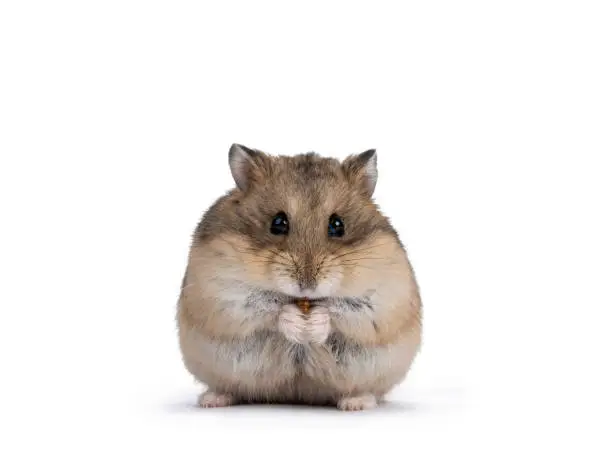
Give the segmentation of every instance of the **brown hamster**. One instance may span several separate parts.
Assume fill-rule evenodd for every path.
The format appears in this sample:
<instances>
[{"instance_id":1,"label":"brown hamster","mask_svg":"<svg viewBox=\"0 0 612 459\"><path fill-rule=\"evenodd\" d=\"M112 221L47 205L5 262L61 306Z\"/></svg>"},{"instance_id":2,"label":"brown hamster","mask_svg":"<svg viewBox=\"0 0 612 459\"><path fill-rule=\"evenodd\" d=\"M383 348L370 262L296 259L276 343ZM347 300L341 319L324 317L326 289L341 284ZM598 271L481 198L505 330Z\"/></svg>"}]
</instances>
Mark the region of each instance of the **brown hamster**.
<instances>
[{"instance_id":1,"label":"brown hamster","mask_svg":"<svg viewBox=\"0 0 612 459\"><path fill-rule=\"evenodd\" d=\"M292 156L275 156L234 144L229 151L229 163L236 187L212 205L202 218L194 234L177 310L180 347L186 369L208 389L198 398L202 407L216 407L239 403L280 403L325 405L332 404L343 410L358 410L375 407L386 393L405 378L421 344L421 299L411 264L394 229L372 200L377 178L376 151L370 150L341 161L311 153ZM300 301L308 306L304 310L297 306Z\"/></svg>"}]
</instances>

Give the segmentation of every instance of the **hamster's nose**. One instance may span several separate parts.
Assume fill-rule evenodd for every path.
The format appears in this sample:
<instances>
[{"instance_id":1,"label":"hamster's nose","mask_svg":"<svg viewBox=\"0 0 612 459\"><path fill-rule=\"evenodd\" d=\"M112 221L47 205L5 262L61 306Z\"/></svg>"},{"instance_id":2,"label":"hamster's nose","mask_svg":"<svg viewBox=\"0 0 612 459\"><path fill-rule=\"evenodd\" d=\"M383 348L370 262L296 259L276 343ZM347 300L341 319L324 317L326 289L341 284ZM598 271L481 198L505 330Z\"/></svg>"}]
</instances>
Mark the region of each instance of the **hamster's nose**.
<instances>
[{"instance_id":1,"label":"hamster's nose","mask_svg":"<svg viewBox=\"0 0 612 459\"><path fill-rule=\"evenodd\" d=\"M312 278L301 278L299 279L298 280L298 285L301 291L311 291L315 290L316 286L316 279Z\"/></svg>"},{"instance_id":2,"label":"hamster's nose","mask_svg":"<svg viewBox=\"0 0 612 459\"><path fill-rule=\"evenodd\" d=\"M313 263L305 263L296 270L296 280L300 290L304 291L309 290L315 290L317 282L316 279L316 271Z\"/></svg>"},{"instance_id":3,"label":"hamster's nose","mask_svg":"<svg viewBox=\"0 0 612 459\"><path fill-rule=\"evenodd\" d=\"M298 274L297 283L301 290L314 290L317 285L317 281L312 273L302 273L302 275Z\"/></svg>"}]
</instances>

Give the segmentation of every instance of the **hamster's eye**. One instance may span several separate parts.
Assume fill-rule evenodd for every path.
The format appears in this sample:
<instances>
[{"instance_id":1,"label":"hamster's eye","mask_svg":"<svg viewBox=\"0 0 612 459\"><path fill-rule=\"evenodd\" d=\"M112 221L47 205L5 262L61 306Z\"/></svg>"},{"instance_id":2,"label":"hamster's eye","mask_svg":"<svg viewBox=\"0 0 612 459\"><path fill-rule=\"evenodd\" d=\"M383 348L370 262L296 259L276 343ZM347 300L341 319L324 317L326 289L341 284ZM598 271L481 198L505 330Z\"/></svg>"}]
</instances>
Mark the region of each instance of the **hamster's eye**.
<instances>
[{"instance_id":1,"label":"hamster's eye","mask_svg":"<svg viewBox=\"0 0 612 459\"><path fill-rule=\"evenodd\" d=\"M328 227L328 235L331 237L342 237L344 234L344 224L341 218L338 215L334 214L330 216Z\"/></svg>"},{"instance_id":2,"label":"hamster's eye","mask_svg":"<svg viewBox=\"0 0 612 459\"><path fill-rule=\"evenodd\" d=\"M270 229L270 232L275 235L287 235L289 232L289 223L287 215L283 212L278 212L273 218Z\"/></svg>"}]
</instances>

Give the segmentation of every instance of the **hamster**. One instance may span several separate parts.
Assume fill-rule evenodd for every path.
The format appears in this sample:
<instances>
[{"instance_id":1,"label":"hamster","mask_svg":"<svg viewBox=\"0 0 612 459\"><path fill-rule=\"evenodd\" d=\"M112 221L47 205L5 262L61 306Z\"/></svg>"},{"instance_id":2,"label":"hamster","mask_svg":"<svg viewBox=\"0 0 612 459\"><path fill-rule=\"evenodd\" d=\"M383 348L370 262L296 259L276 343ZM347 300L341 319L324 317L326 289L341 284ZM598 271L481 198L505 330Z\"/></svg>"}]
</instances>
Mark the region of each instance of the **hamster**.
<instances>
[{"instance_id":1,"label":"hamster","mask_svg":"<svg viewBox=\"0 0 612 459\"><path fill-rule=\"evenodd\" d=\"M394 228L372 199L377 181L377 157L375 149L348 156L343 161L310 153L288 156L272 155L234 143L229 150L229 165L235 186L208 209L194 231L176 314L180 350L186 370L207 388L198 398L200 407L217 407L248 403L330 405L349 412L377 407L385 395L405 378L421 345L422 319L421 299L413 268ZM297 306L306 301L307 310Z\"/></svg>"}]
</instances>

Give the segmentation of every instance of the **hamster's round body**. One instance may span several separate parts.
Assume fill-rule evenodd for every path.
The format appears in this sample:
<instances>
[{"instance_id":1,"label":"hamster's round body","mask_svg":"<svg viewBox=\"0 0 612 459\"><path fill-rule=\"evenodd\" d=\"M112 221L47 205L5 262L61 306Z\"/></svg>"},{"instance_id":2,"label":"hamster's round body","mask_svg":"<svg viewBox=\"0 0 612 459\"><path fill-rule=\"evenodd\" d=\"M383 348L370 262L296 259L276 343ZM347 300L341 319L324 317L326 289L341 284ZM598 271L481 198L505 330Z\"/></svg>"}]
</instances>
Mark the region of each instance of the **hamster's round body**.
<instances>
[{"instance_id":1,"label":"hamster's round body","mask_svg":"<svg viewBox=\"0 0 612 459\"><path fill-rule=\"evenodd\" d=\"M333 404L344 410L357 410L374 407L392 388L404 379L419 349L421 340L421 300L412 267L394 229L370 199L376 182L376 156L373 150L340 161L312 154L274 157L235 144L230 151L230 165L237 187L218 200L205 214L194 235L178 305L177 317L180 346L186 368L199 381L208 387L198 400L204 408L240 403ZM297 306L306 300L308 309Z\"/></svg>"}]
</instances>

